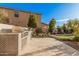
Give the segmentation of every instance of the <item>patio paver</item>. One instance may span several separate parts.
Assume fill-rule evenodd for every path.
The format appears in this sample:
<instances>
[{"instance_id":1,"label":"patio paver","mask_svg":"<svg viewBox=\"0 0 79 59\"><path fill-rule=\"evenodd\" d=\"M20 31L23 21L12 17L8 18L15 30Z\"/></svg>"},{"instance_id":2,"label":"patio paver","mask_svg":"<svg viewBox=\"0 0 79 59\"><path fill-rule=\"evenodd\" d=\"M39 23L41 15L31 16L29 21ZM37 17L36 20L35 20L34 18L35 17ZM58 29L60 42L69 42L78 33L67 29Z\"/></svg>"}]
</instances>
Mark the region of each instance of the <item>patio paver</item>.
<instances>
[{"instance_id":1,"label":"patio paver","mask_svg":"<svg viewBox=\"0 0 79 59\"><path fill-rule=\"evenodd\" d=\"M22 51L25 52L25 51L28 52L23 55L26 56L28 55L31 56L78 56L79 55L79 51L78 51L75 49L62 42L57 40L53 38L32 38L29 43L26 47L27 48Z\"/></svg>"}]
</instances>

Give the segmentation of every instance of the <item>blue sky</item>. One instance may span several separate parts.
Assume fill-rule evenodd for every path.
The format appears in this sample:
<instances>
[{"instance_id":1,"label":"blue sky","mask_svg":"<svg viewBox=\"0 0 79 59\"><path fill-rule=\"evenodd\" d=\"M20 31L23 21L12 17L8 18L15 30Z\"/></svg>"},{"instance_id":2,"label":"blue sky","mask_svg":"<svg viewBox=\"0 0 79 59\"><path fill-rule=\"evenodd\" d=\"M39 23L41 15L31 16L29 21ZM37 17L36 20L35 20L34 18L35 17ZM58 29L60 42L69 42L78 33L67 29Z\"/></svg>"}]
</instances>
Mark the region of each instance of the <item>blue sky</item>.
<instances>
[{"instance_id":1,"label":"blue sky","mask_svg":"<svg viewBox=\"0 0 79 59\"><path fill-rule=\"evenodd\" d=\"M57 25L61 25L67 21L68 19L79 18L79 4L75 3L77 4L73 3L74 4L61 3L38 3L40 4L36 3L7 3L9 4L5 3L0 3L0 6L4 6L8 7L22 10L35 12L43 14L42 15L42 20L41 18L42 22L46 23L50 23L48 22L53 18L55 18L57 22Z\"/></svg>"}]
</instances>

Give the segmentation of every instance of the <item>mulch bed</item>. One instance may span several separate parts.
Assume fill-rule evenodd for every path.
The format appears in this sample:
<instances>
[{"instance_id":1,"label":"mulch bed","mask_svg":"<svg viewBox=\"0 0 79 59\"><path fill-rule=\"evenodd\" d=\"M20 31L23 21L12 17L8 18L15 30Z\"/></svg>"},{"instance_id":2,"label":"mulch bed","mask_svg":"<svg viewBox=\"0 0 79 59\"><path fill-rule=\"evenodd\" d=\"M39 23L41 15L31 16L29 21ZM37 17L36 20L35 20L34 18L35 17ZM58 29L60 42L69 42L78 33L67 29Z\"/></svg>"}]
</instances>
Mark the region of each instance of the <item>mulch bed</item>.
<instances>
[{"instance_id":1,"label":"mulch bed","mask_svg":"<svg viewBox=\"0 0 79 59\"><path fill-rule=\"evenodd\" d=\"M73 41L61 41L64 42L66 44L79 51L79 42Z\"/></svg>"}]
</instances>

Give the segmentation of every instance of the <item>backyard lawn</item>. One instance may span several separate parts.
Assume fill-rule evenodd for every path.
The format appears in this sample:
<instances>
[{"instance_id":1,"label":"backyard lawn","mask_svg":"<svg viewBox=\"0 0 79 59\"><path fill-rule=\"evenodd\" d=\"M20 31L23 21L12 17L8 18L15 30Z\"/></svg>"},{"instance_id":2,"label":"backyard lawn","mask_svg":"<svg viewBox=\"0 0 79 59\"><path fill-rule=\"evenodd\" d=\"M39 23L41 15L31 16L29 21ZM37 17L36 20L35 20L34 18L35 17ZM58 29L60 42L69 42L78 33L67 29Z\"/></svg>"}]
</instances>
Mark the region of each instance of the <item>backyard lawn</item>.
<instances>
[{"instance_id":1,"label":"backyard lawn","mask_svg":"<svg viewBox=\"0 0 79 59\"><path fill-rule=\"evenodd\" d=\"M58 35L53 35L53 37L59 40L66 41L73 41L75 36L71 35L60 34Z\"/></svg>"}]
</instances>

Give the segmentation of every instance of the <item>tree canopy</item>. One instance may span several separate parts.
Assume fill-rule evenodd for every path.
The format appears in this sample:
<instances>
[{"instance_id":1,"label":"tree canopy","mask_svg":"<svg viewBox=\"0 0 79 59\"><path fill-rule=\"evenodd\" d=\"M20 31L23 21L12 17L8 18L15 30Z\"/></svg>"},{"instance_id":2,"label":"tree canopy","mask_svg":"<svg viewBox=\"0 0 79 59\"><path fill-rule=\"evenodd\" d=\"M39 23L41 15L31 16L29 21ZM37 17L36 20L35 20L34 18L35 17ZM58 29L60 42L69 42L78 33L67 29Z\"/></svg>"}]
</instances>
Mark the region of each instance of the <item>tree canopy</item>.
<instances>
[{"instance_id":1,"label":"tree canopy","mask_svg":"<svg viewBox=\"0 0 79 59\"><path fill-rule=\"evenodd\" d=\"M36 28L37 27L36 20L34 15L30 15L28 23L28 27L32 28Z\"/></svg>"},{"instance_id":2,"label":"tree canopy","mask_svg":"<svg viewBox=\"0 0 79 59\"><path fill-rule=\"evenodd\" d=\"M9 18L6 16L0 11L0 23L8 23L9 22Z\"/></svg>"},{"instance_id":3,"label":"tree canopy","mask_svg":"<svg viewBox=\"0 0 79 59\"><path fill-rule=\"evenodd\" d=\"M54 18L50 21L49 26L49 31L52 35L52 33L55 27L56 21Z\"/></svg>"}]
</instances>

